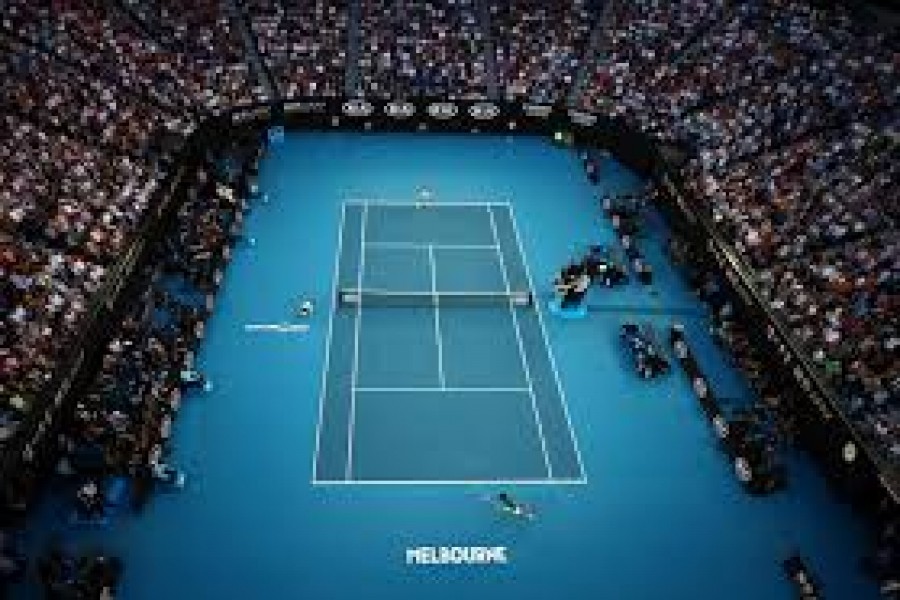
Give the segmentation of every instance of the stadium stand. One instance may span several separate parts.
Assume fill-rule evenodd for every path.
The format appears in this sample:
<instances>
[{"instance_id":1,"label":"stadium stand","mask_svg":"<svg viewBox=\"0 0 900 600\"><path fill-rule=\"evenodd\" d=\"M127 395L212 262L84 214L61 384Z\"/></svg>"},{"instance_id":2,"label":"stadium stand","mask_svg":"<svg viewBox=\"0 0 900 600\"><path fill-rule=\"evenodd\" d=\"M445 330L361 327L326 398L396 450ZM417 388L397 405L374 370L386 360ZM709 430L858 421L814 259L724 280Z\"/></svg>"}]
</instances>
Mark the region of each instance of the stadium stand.
<instances>
[{"instance_id":1,"label":"stadium stand","mask_svg":"<svg viewBox=\"0 0 900 600\"><path fill-rule=\"evenodd\" d=\"M245 4L245 10L250 19L259 50L279 89L281 96L285 98L327 96L332 97L340 95L343 90L347 56L348 12L347 5L342 2L309 1L254 0Z\"/></svg>"},{"instance_id":2,"label":"stadium stand","mask_svg":"<svg viewBox=\"0 0 900 600\"><path fill-rule=\"evenodd\" d=\"M312 0L248 0L232 6L211 0L186 3L163 0L40 2L6 0L0 20L0 103L4 109L0 132L0 449L52 377L60 352L69 344L123 249L151 209L155 191L172 168L173 149L206 113L271 99L263 74L255 71L238 29L243 14L281 97L341 96L348 67L360 71L358 95L376 98L436 97L482 99L494 85L505 99L536 104L563 103L582 69L590 69L577 107L621 119L686 155L679 175L755 275L757 287L839 395L847 415L892 465L900 461L900 291L900 273L897 37L834 6L824 10L801 2L760 0L613 1L603 14L590 1L487 0L488 24L473 1L360 0L359 23L352 23L348 4ZM205 313L163 286L177 276L202 295L215 293L214 275L234 237L231 226L240 208L217 194L208 165L197 172L192 197L168 243L171 259L143 278L147 288L103 357L102 367L62 444L71 456L102 455L102 467L146 479L180 396L177 374L185 365ZM778 396L745 334L726 310L717 320L716 333L766 397ZM31 485L26 474L7 482L7 506L20 506ZM349 37L359 35L361 52L352 66L347 48ZM596 56L584 56L595 28L600 28ZM121 391L136 391L137 403L122 405ZM163 323L150 318L159 308L169 316ZM882 537L896 539L895 522ZM890 561L879 554L877 570Z\"/></svg>"},{"instance_id":3,"label":"stadium stand","mask_svg":"<svg viewBox=\"0 0 900 600\"><path fill-rule=\"evenodd\" d=\"M583 52L588 44L596 12L590 9L587 0L557 3L547 3L530 0L515 0L511 2L492 2L490 6L492 35L496 45L497 77L505 99L541 104L552 104L566 100L569 87L575 83Z\"/></svg>"},{"instance_id":4,"label":"stadium stand","mask_svg":"<svg viewBox=\"0 0 900 600\"><path fill-rule=\"evenodd\" d=\"M268 93L258 74L251 70L242 40L237 30L238 24L227 11L225 3L214 0L202 0L188 4L167 0L126 0L124 4L137 18L141 26L164 47L176 50L184 55L184 61L194 68L190 88L202 105L210 109L222 109L236 105L269 100Z\"/></svg>"},{"instance_id":5,"label":"stadium stand","mask_svg":"<svg viewBox=\"0 0 900 600\"><path fill-rule=\"evenodd\" d=\"M889 399L897 397L900 372L895 356L898 343L897 294L897 102L895 37L853 19L841 9L820 10L801 3L742 3L736 6L690 2L670 4L667 10L651 2L619 3L607 61L600 61L580 105L629 120L653 136L687 148L688 161L683 170L687 187L695 193L757 274L763 292L822 371L839 390L859 428L888 455L900 455L898 414Z\"/></svg>"},{"instance_id":6,"label":"stadium stand","mask_svg":"<svg viewBox=\"0 0 900 600\"><path fill-rule=\"evenodd\" d=\"M361 52L359 58L359 69L363 96L386 98L399 97L483 98L487 94L485 45L485 34L478 20L474 0L462 0L451 3L374 0L367 0L361 3Z\"/></svg>"}]
</instances>

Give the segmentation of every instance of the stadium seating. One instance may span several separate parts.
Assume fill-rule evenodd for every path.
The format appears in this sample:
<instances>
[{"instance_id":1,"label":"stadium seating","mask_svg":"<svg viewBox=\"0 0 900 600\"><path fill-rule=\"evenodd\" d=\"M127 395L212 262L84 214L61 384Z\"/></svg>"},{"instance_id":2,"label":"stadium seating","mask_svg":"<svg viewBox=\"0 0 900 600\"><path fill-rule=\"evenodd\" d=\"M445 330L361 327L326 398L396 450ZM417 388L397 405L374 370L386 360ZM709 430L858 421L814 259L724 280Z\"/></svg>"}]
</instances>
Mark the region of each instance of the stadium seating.
<instances>
[{"instance_id":1,"label":"stadium seating","mask_svg":"<svg viewBox=\"0 0 900 600\"><path fill-rule=\"evenodd\" d=\"M733 242L736 249L756 271L764 294L824 373L839 390L858 426L894 461L900 453L900 417L895 406L900 386L900 368L893 356L900 342L897 314L897 127L896 42L872 26L852 19L840 9L821 10L802 3L746 3L725 7L724 3L688 1L663 5L655 2L618 3L606 48L581 99L581 106L628 120L664 142L681 145L690 157L683 171L687 184Z\"/></svg>"},{"instance_id":2,"label":"stadium seating","mask_svg":"<svg viewBox=\"0 0 900 600\"><path fill-rule=\"evenodd\" d=\"M208 108L224 109L236 105L269 99L269 94L258 73L253 71L247 57L247 51L239 33L240 21L225 9L228 4L213 0L200 0L186 4L173 0L126 0L124 4L136 18L141 27L164 47L173 49L183 55L184 61L193 71L187 83L194 97Z\"/></svg>"},{"instance_id":3,"label":"stadium seating","mask_svg":"<svg viewBox=\"0 0 900 600\"><path fill-rule=\"evenodd\" d=\"M244 6L251 22L257 46L282 96L286 98L327 96L332 97L343 93L347 57L348 9L345 3L320 0L308 2L296 2L276 0L253 0Z\"/></svg>"},{"instance_id":4,"label":"stadium seating","mask_svg":"<svg viewBox=\"0 0 900 600\"><path fill-rule=\"evenodd\" d=\"M331 2L320 0L247 0L242 2L142 0L37 3L7 0L0 22L0 102L5 110L0 125L0 437L1 447L53 374L60 352L75 337L88 306L151 206L155 191L172 166L171 142L183 140L206 114L277 97L340 96L349 80L354 94L376 98L414 97L489 98L544 104L572 102L575 107L622 119L687 156L682 172L686 185L754 273L761 292L841 397L848 415L890 461L900 461L900 318L900 235L898 231L898 39L834 6L823 10L798 1L648 0L617 2L511 0L387 1ZM145 336L151 326L132 315L106 356L96 389L79 417L80 430L68 440L72 447L91 445L100 434L120 426L109 419L116 404L105 394L104 382L111 377L134 384L131 366L154 358L166 374L184 359L176 338ZM217 205L203 186L204 201L183 217L198 230L179 233L180 265L201 283L208 283L207 261L227 245L221 219L232 209ZM103 447L124 462L133 453L148 453L168 407L161 401L132 416L125 428L147 434L131 447ZM738 327L726 319L720 332L748 371L756 364ZM172 380L162 375L144 383L146 396L172 398ZM197 321L182 309L176 311L191 330Z\"/></svg>"},{"instance_id":5,"label":"stadium seating","mask_svg":"<svg viewBox=\"0 0 900 600\"><path fill-rule=\"evenodd\" d=\"M497 79L505 99L541 104L552 104L565 101L571 88L575 84L583 52L587 48L596 12L589 10L586 0L575 0L571 2L548 3L537 0L515 0L511 2L491 2L491 29L496 49Z\"/></svg>"},{"instance_id":6,"label":"stadium seating","mask_svg":"<svg viewBox=\"0 0 900 600\"><path fill-rule=\"evenodd\" d=\"M358 63L361 95L384 98L398 97L405 98L415 97L472 98L485 97L487 82L485 33L476 13L474 0L460 0L456 2L370 0L361 3L360 31L361 45Z\"/></svg>"}]
</instances>

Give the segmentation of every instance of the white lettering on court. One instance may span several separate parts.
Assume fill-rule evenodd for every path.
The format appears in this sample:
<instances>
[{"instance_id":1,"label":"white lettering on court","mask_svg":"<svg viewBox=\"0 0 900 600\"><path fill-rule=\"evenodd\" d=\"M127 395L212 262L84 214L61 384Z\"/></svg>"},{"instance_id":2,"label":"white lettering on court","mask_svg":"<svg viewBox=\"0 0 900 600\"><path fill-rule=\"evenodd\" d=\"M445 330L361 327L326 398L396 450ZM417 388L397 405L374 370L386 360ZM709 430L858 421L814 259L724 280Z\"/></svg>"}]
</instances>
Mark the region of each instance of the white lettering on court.
<instances>
[{"instance_id":1,"label":"white lettering on court","mask_svg":"<svg viewBox=\"0 0 900 600\"><path fill-rule=\"evenodd\" d=\"M408 548L405 552L406 564L411 565L477 565L508 564L507 548L502 546L493 547L471 546L464 547L448 546L421 546Z\"/></svg>"}]
</instances>

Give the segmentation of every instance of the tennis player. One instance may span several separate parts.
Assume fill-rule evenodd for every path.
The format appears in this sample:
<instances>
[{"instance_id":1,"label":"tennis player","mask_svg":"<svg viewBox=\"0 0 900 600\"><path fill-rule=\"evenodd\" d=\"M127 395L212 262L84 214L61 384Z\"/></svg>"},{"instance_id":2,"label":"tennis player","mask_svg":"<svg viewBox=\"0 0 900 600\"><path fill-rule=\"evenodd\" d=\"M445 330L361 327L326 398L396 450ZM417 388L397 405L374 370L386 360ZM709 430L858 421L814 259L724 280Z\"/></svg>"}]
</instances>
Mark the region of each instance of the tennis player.
<instances>
[{"instance_id":1,"label":"tennis player","mask_svg":"<svg viewBox=\"0 0 900 600\"><path fill-rule=\"evenodd\" d=\"M314 305L312 301L307 299L301 301L297 308L295 312L296 316L301 318L308 317L312 315L314 309Z\"/></svg>"},{"instance_id":2,"label":"tennis player","mask_svg":"<svg viewBox=\"0 0 900 600\"><path fill-rule=\"evenodd\" d=\"M417 200L415 204L416 208L427 208L433 203L433 199L434 195L432 191L429 187L425 186L420 186L417 191Z\"/></svg>"},{"instance_id":3,"label":"tennis player","mask_svg":"<svg viewBox=\"0 0 900 600\"><path fill-rule=\"evenodd\" d=\"M523 517L529 519L534 518L534 512L526 504L516 501L508 492L501 492L494 497L494 501L500 510L508 514L518 517Z\"/></svg>"},{"instance_id":4,"label":"tennis player","mask_svg":"<svg viewBox=\"0 0 900 600\"><path fill-rule=\"evenodd\" d=\"M564 270L560 277L555 283L557 293L560 297L560 307L564 309L574 308L580 305L584 299L591 282L591 277L583 265L577 265L572 268L568 268Z\"/></svg>"}]
</instances>

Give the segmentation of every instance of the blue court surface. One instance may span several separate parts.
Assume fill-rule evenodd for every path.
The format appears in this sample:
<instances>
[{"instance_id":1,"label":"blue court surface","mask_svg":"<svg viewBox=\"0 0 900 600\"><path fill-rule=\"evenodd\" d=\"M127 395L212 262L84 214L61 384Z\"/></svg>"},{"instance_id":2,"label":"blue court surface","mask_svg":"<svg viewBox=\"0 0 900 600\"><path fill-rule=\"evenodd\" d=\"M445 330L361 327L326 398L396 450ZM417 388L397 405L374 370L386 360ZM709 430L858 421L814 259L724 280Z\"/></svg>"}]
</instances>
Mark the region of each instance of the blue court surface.
<instances>
[{"instance_id":1,"label":"blue court surface","mask_svg":"<svg viewBox=\"0 0 900 600\"><path fill-rule=\"evenodd\" d=\"M333 303L313 483L581 483L584 478L562 392L517 236L511 205L481 202L426 204L358 201L342 206Z\"/></svg>"},{"instance_id":2,"label":"blue court surface","mask_svg":"<svg viewBox=\"0 0 900 600\"><path fill-rule=\"evenodd\" d=\"M126 561L121 597L129 600L190 599L615 599L793 599L779 562L792 552L804 555L829 599L877 598L876 589L858 570L865 547L864 524L832 496L813 464L801 453L788 454L788 489L765 498L750 497L741 490L680 370L648 383L635 376L617 338L623 319L652 322L659 332L679 320L718 396L742 401L751 393L708 334L707 316L664 253L665 226L656 218L641 245L654 268L654 285L592 290L587 318L564 321L545 309L551 281L560 265L590 244L614 244L614 235L598 207L597 196L639 188L644 182L610 158L601 164L599 185L588 184L575 152L528 137L288 133L261 165L260 187L268 200L254 203L245 230L255 241L236 250L197 360L215 389L185 398L175 429L172 461L186 469L189 482L183 491L156 495L141 515L117 515L107 528L68 531L64 508L49 499L41 508L29 543L37 545L56 533L84 544L101 543ZM432 546L506 547L507 565L408 565L407 550ZM518 520L499 512L485 497L506 490L535 509L534 520ZM308 329L266 326L298 322L292 314L299 297L316 303ZM418 200L424 187L431 193L426 207Z\"/></svg>"}]
</instances>

